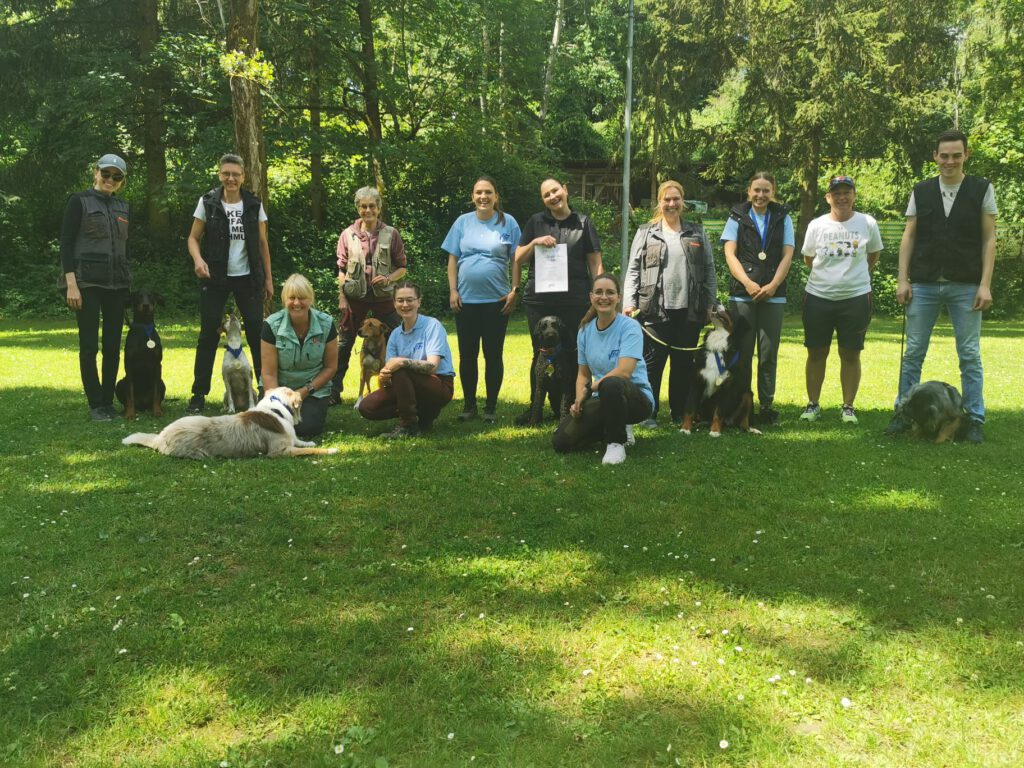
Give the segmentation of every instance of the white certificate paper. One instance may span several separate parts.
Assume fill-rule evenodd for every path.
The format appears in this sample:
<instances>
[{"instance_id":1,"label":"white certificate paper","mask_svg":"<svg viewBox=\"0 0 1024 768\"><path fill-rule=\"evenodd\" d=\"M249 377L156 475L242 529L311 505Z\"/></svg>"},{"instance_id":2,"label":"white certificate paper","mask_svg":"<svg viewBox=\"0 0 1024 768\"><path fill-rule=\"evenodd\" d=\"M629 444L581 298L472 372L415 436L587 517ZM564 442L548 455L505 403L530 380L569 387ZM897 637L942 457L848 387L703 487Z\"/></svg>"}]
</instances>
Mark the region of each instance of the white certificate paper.
<instances>
[{"instance_id":1,"label":"white certificate paper","mask_svg":"<svg viewBox=\"0 0 1024 768\"><path fill-rule=\"evenodd\" d=\"M566 244L558 244L552 247L535 246L534 260L536 272L535 285L535 292L540 293L563 292L568 291L568 267L567 248Z\"/></svg>"}]
</instances>

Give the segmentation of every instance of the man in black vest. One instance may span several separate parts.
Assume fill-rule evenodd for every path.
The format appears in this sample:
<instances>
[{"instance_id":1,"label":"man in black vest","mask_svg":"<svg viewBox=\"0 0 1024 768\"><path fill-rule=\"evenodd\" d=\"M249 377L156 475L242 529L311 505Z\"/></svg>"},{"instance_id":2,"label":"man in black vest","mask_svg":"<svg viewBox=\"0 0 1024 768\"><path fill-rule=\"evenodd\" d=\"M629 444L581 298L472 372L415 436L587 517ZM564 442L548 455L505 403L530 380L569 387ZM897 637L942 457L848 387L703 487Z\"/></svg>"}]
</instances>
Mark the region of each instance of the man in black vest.
<instances>
[{"instance_id":1,"label":"man in black vest","mask_svg":"<svg viewBox=\"0 0 1024 768\"><path fill-rule=\"evenodd\" d=\"M982 427L985 418L980 337L983 311L992 305L991 286L996 250L995 218L997 211L993 187L987 179L963 173L969 154L967 137L960 131L947 131L939 135L933 156L940 174L916 185L908 203L906 228L900 246L897 298L906 308L906 349L902 360L897 405L901 403L910 388L919 382L932 330L944 304L952 322L959 361L964 409L971 420L964 439L972 443L984 442ZM885 431L890 435L906 431L910 425L897 413Z\"/></svg>"},{"instance_id":2,"label":"man in black vest","mask_svg":"<svg viewBox=\"0 0 1024 768\"><path fill-rule=\"evenodd\" d=\"M187 408L190 413L200 414L205 408L205 396L209 393L225 306L229 295L233 294L244 325L254 372L258 382L261 373L260 336L263 321L262 306L264 299L274 295L267 229L267 216L260 199L242 187L245 178L242 157L228 153L219 160L219 178L222 185L207 192L199 199L188 240L188 248L200 286L200 335L197 343L192 394Z\"/></svg>"}]
</instances>

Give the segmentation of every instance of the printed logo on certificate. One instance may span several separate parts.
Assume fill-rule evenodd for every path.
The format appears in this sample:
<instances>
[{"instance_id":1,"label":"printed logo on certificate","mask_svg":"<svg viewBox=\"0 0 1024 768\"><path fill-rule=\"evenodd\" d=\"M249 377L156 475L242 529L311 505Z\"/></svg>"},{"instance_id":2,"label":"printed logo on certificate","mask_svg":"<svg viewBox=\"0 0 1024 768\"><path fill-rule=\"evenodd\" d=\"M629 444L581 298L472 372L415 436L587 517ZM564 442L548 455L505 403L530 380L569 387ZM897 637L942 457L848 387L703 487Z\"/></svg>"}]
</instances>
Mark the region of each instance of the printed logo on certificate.
<instances>
[{"instance_id":1,"label":"printed logo on certificate","mask_svg":"<svg viewBox=\"0 0 1024 768\"><path fill-rule=\"evenodd\" d=\"M552 247L536 246L534 260L536 272L535 289L536 293L545 293L564 292L568 291L568 261L566 244L558 244Z\"/></svg>"}]
</instances>

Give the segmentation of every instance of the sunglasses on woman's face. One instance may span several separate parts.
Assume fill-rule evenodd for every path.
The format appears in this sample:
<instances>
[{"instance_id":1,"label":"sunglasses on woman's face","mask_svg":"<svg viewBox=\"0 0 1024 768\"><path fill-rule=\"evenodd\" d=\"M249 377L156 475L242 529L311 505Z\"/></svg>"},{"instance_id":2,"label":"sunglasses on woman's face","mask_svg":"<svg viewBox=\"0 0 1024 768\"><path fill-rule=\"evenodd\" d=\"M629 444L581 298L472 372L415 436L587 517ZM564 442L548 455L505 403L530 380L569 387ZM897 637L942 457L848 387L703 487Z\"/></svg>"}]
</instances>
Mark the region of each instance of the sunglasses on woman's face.
<instances>
[{"instance_id":1,"label":"sunglasses on woman's face","mask_svg":"<svg viewBox=\"0 0 1024 768\"><path fill-rule=\"evenodd\" d=\"M101 170L100 172L102 179L111 179L116 182L124 181L124 175L119 172L107 170Z\"/></svg>"}]
</instances>

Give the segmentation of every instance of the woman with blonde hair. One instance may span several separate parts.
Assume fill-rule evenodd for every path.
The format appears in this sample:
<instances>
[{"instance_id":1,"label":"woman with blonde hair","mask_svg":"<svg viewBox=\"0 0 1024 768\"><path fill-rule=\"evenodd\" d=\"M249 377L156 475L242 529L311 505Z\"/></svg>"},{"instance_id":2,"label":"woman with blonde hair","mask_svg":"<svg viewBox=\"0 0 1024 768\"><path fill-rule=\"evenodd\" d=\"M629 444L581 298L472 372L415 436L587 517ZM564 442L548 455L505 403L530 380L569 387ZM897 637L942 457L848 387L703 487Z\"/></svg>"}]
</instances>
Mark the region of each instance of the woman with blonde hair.
<instances>
[{"instance_id":1,"label":"woman with blonde hair","mask_svg":"<svg viewBox=\"0 0 1024 768\"><path fill-rule=\"evenodd\" d=\"M681 182L669 180L662 183L658 190L658 200L651 220L638 228L632 243L623 293L624 314L637 317L644 331L644 355L654 399L654 412L641 426L656 428L662 377L667 362L671 360L668 398L672 422L681 422L693 373L692 349L696 346L709 312L719 306L717 298L717 282L711 246L702 225L683 219L684 191Z\"/></svg>"},{"instance_id":2,"label":"woman with blonde hair","mask_svg":"<svg viewBox=\"0 0 1024 768\"><path fill-rule=\"evenodd\" d=\"M338 363L337 329L332 316L313 307L315 297L313 287L305 276L296 273L289 276L282 288L281 297L284 308L266 318L261 331L261 354L262 358L261 389L268 390L280 386L285 386L297 391L302 399L301 419L296 425L296 435L306 440L323 432L331 389L330 385Z\"/></svg>"}]
</instances>

